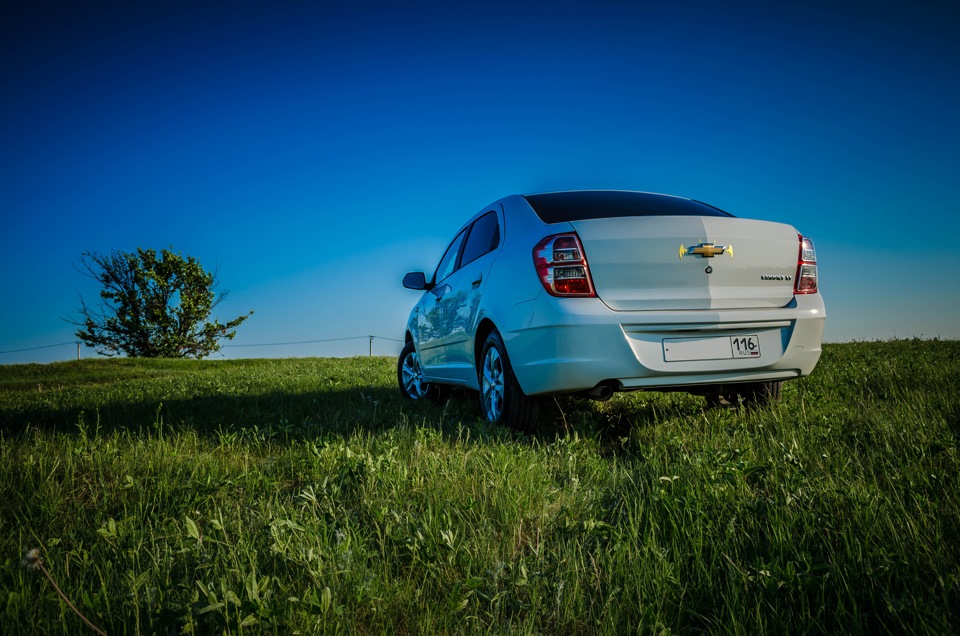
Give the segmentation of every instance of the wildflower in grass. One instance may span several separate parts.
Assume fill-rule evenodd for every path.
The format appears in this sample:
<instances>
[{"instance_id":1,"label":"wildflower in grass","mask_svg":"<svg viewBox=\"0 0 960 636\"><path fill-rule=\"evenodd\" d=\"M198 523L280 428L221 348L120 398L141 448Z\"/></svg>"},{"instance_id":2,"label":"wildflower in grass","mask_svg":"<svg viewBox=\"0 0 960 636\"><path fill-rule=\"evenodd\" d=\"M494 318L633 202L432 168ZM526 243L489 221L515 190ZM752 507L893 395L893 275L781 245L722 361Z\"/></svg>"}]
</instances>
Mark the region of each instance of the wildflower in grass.
<instances>
[{"instance_id":1,"label":"wildflower in grass","mask_svg":"<svg viewBox=\"0 0 960 636\"><path fill-rule=\"evenodd\" d=\"M26 552L22 562L24 567L29 570L35 570L39 568L40 563L39 552L39 548L31 548Z\"/></svg>"},{"instance_id":2,"label":"wildflower in grass","mask_svg":"<svg viewBox=\"0 0 960 636\"><path fill-rule=\"evenodd\" d=\"M39 570L46 578L54 588L63 600L78 617L91 629L101 636L106 636L105 632L97 627L86 618L74 605L60 588L48 571L44 567L40 557L40 548L31 548L26 552L22 562L23 566L30 570Z\"/></svg>"}]
</instances>

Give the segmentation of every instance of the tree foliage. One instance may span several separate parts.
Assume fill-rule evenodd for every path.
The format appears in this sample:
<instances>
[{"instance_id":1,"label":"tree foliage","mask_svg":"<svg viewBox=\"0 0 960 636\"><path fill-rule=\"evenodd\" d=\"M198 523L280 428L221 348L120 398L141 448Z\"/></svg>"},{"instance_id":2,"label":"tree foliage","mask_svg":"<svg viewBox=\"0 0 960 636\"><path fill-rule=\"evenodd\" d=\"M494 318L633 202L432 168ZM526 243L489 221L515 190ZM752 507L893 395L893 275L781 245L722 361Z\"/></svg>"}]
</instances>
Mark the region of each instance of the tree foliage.
<instances>
[{"instance_id":1,"label":"tree foliage","mask_svg":"<svg viewBox=\"0 0 960 636\"><path fill-rule=\"evenodd\" d=\"M208 321L211 312L226 296L227 292L217 290L219 284L215 273L206 272L195 258L164 250L158 255L155 250L138 248L136 252L114 251L108 254L83 252L80 271L102 285L99 305L93 309L81 299L80 318L73 323L81 327L76 333L78 338L102 354L110 356L124 354L130 357L159 358L202 358L220 349L221 339L233 339L239 326L253 311L222 324L218 320Z\"/></svg>"}]
</instances>

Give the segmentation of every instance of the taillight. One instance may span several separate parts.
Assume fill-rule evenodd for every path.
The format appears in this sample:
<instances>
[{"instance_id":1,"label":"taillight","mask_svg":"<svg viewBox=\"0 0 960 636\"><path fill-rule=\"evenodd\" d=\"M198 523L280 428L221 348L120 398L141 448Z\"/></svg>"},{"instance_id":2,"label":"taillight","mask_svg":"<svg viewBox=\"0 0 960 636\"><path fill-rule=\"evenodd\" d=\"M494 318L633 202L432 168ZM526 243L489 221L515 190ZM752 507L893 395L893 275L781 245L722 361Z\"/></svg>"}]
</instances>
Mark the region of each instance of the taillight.
<instances>
[{"instance_id":1,"label":"taillight","mask_svg":"<svg viewBox=\"0 0 960 636\"><path fill-rule=\"evenodd\" d=\"M818 290L817 277L817 260L815 248L811 239L799 235L800 244L796 280L794 294L803 294L816 293Z\"/></svg>"},{"instance_id":2,"label":"taillight","mask_svg":"<svg viewBox=\"0 0 960 636\"><path fill-rule=\"evenodd\" d=\"M594 291L586 258L578 236L574 233L550 236L539 242L533 252L535 266L542 284L548 293L554 296L596 297Z\"/></svg>"}]
</instances>

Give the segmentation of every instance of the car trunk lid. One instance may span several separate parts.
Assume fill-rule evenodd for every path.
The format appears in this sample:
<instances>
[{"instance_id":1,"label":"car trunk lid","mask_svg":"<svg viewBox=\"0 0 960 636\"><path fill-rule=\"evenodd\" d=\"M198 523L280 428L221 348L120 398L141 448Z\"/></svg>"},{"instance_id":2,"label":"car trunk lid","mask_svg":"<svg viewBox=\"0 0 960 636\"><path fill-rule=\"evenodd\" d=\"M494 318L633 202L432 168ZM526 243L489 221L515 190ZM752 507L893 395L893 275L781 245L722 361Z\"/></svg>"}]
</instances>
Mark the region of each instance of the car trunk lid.
<instances>
[{"instance_id":1,"label":"car trunk lid","mask_svg":"<svg viewBox=\"0 0 960 636\"><path fill-rule=\"evenodd\" d=\"M582 242L596 293L607 306L616 311L661 310L740 309L782 307L792 300L798 257L798 233L793 227L781 223L729 217L673 216L648 216L580 220L571 222Z\"/></svg>"}]
</instances>

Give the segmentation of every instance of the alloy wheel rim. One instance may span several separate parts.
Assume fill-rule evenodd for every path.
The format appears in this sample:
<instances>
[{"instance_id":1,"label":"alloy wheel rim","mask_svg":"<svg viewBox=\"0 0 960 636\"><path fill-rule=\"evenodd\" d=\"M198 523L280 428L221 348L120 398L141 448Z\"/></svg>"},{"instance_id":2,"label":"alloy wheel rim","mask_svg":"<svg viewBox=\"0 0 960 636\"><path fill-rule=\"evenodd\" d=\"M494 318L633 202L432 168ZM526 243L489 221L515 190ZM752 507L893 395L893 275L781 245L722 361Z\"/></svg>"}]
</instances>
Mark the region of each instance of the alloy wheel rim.
<instances>
[{"instance_id":1,"label":"alloy wheel rim","mask_svg":"<svg viewBox=\"0 0 960 636\"><path fill-rule=\"evenodd\" d=\"M487 352L484 358L482 377L482 402L485 415L489 421L496 422L502 413L504 397L503 370L503 361L496 347L491 347Z\"/></svg>"},{"instance_id":2,"label":"alloy wheel rim","mask_svg":"<svg viewBox=\"0 0 960 636\"><path fill-rule=\"evenodd\" d=\"M426 395L427 389L419 359L419 354L415 351L411 351L404 359L402 367L402 377L404 390L409 397L416 399L420 399Z\"/></svg>"}]
</instances>

